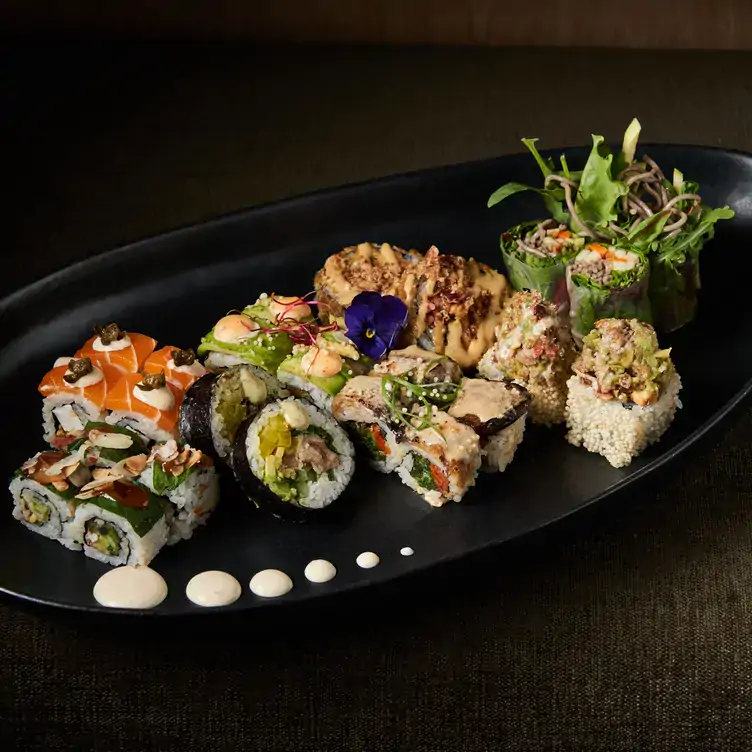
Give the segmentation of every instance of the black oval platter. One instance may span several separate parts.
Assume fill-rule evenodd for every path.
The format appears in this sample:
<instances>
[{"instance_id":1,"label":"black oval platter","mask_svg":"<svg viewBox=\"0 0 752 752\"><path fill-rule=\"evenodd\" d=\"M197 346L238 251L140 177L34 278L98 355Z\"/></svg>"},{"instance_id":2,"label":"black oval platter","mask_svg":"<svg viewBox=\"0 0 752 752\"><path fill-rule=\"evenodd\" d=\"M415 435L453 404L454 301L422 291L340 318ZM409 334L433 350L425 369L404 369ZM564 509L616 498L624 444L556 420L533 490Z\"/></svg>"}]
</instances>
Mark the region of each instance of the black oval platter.
<instances>
[{"instance_id":1,"label":"black oval platter","mask_svg":"<svg viewBox=\"0 0 752 752\"><path fill-rule=\"evenodd\" d=\"M648 145L641 147L667 169L677 166L699 183L706 204L732 206L737 217L718 226L716 237L702 252L703 287L696 321L661 341L670 346L683 382L682 409L662 441L625 469L615 470L603 458L566 444L563 430L529 429L512 465L502 475L483 476L462 502L434 510L392 476L381 476L361 466L326 524L288 525L254 510L230 479L224 480L222 500L213 518L188 541L163 550L151 564L169 584L169 598L148 614L187 614L201 611L184 597L184 586L193 575L205 569L223 569L236 576L245 589L240 599L226 610L249 610L306 600L389 580L528 533L639 482L682 453L743 401L752 386L752 308L747 306L748 275L752 274L752 155L699 147ZM115 320L127 329L146 332L161 341L194 348L220 315L251 302L263 291L302 295L312 289L313 276L328 255L347 245L368 240L423 250L435 243L442 252L474 257L503 270L498 243L499 232L523 220L542 215L538 197L522 194L489 211L486 198L500 185L511 180L536 184L540 177L532 158L524 154L401 175L282 201L179 230L86 260L14 293L0 304L0 373L8 437L1 462L5 477L42 446L39 380L56 356L69 355L96 323ZM92 587L106 567L27 531L12 518L10 495L0 522L0 591L33 601L73 609L104 610L93 600ZM251 575L264 568L281 568L293 578L295 588L281 599L260 599L247 589ZM329 584L311 585L302 574L307 561L328 558L339 572ZM374 570L359 569L354 560L362 551L375 551L382 561ZM584 163L585 149L565 149L570 165ZM415 549L413 557L399 555L405 545Z\"/></svg>"}]
</instances>

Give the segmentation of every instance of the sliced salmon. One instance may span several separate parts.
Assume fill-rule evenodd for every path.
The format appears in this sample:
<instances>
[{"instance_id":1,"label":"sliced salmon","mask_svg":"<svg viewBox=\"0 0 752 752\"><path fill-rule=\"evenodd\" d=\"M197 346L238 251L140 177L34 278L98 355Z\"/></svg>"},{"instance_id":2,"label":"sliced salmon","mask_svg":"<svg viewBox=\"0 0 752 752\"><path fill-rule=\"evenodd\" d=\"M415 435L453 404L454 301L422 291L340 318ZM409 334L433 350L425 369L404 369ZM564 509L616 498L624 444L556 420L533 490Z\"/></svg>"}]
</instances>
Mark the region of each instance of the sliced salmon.
<instances>
[{"instance_id":1,"label":"sliced salmon","mask_svg":"<svg viewBox=\"0 0 752 752\"><path fill-rule=\"evenodd\" d=\"M134 388L141 382L142 377L139 373L123 375L106 397L104 406L107 411L118 412L128 415L137 415L149 419L162 430L172 434L176 434L179 410L184 392L168 382L167 387L172 393L174 397L174 404L171 409L163 411L140 400L134 393Z\"/></svg>"},{"instance_id":2,"label":"sliced salmon","mask_svg":"<svg viewBox=\"0 0 752 752\"><path fill-rule=\"evenodd\" d=\"M166 346L150 354L143 366L143 370L149 373L158 373L163 371L167 381L177 387L182 391L186 391L195 381L208 372L196 359L192 365L181 368L175 368L172 352L180 349L172 346Z\"/></svg>"},{"instance_id":3,"label":"sliced salmon","mask_svg":"<svg viewBox=\"0 0 752 752\"><path fill-rule=\"evenodd\" d=\"M154 351L157 341L149 336L137 333L127 332L126 334L130 340L130 344L122 349L101 351L95 349L94 344L98 337L97 335L89 339L85 344L76 354L75 358L88 357L96 365L110 365L125 374L130 373L138 373L142 368L145 361Z\"/></svg>"},{"instance_id":4,"label":"sliced salmon","mask_svg":"<svg viewBox=\"0 0 752 752\"><path fill-rule=\"evenodd\" d=\"M121 378L122 374L110 366L97 366L102 371L104 378L97 383L83 388L67 382L63 379L68 369L67 364L53 368L43 378L38 387L38 391L45 397L55 394L69 394L78 395L90 401L103 410L107 394Z\"/></svg>"}]
</instances>

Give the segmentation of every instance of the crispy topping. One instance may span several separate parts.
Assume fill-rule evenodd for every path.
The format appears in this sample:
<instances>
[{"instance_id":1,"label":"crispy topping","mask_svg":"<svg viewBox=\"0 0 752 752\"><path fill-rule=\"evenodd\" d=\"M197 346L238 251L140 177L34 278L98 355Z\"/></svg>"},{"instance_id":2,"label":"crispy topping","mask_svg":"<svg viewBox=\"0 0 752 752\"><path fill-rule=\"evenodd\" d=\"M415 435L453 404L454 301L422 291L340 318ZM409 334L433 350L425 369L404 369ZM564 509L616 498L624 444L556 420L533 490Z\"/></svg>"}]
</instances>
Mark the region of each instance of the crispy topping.
<instances>
[{"instance_id":1,"label":"crispy topping","mask_svg":"<svg viewBox=\"0 0 752 752\"><path fill-rule=\"evenodd\" d=\"M152 447L148 462L159 461L164 471L176 477L180 475L186 470L194 466L209 467L213 464L211 458L186 444L179 450L176 440L169 440L163 444Z\"/></svg>"},{"instance_id":2,"label":"crispy topping","mask_svg":"<svg viewBox=\"0 0 752 752\"><path fill-rule=\"evenodd\" d=\"M115 431L98 429L92 429L89 433L88 439L92 445L103 448L122 449L127 449L131 447L133 443L133 439L126 434L120 433Z\"/></svg>"},{"instance_id":3,"label":"crispy topping","mask_svg":"<svg viewBox=\"0 0 752 752\"><path fill-rule=\"evenodd\" d=\"M166 379L164 369L158 373L151 374L153 373L142 372L142 381L137 386L143 391L150 391L166 387Z\"/></svg>"},{"instance_id":4,"label":"crispy topping","mask_svg":"<svg viewBox=\"0 0 752 752\"><path fill-rule=\"evenodd\" d=\"M191 349L183 350L179 349L171 350L171 356L176 367L189 366L195 362L196 358L195 352Z\"/></svg>"},{"instance_id":5,"label":"crispy topping","mask_svg":"<svg viewBox=\"0 0 752 752\"><path fill-rule=\"evenodd\" d=\"M94 329L95 334L98 335L103 345L108 345L115 341L122 339L125 334L125 331L121 330L116 323L111 323L103 327L101 326L95 326Z\"/></svg>"},{"instance_id":6,"label":"crispy topping","mask_svg":"<svg viewBox=\"0 0 752 752\"><path fill-rule=\"evenodd\" d=\"M65 479L60 481L52 481L51 484L55 489L61 492L67 491L69 488L69 484Z\"/></svg>"},{"instance_id":7,"label":"crispy topping","mask_svg":"<svg viewBox=\"0 0 752 752\"><path fill-rule=\"evenodd\" d=\"M127 458L123 463L124 469L133 476L139 476L145 469L148 462L148 458L146 454L140 454Z\"/></svg>"},{"instance_id":8,"label":"crispy topping","mask_svg":"<svg viewBox=\"0 0 752 752\"><path fill-rule=\"evenodd\" d=\"M68 368L63 377L64 381L70 384L74 384L81 378L92 372L93 368L90 358L86 358L75 359L71 359L68 364Z\"/></svg>"}]
</instances>

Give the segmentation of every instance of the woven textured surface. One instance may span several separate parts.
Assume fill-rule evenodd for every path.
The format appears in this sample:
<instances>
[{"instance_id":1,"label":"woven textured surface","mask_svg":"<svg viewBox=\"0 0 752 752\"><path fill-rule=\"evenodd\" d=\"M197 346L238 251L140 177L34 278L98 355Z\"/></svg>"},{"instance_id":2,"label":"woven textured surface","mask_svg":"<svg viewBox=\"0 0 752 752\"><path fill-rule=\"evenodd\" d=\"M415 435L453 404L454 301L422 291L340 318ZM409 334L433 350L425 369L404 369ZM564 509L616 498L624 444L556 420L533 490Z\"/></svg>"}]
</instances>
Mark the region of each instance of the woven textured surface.
<instances>
[{"instance_id":1,"label":"woven textured surface","mask_svg":"<svg viewBox=\"0 0 752 752\"><path fill-rule=\"evenodd\" d=\"M428 751L453 750L749 750L752 746L752 493L752 415L740 414L693 461L634 498L623 498L500 549L404 582L287 616L285 622L198 618L188 622L106 621L0 601L0 749L101 750L191 749ZM647 138L751 148L748 77L752 56L502 51L197 49L63 52L6 48L4 62L10 86L2 136L9 153L10 204L4 290L92 252L183 223L279 196L380 174L518 150L518 137L534 134L563 145L579 142L589 130L617 134L632 115L640 114ZM539 108L551 96L554 106L547 114Z\"/></svg>"}]
</instances>

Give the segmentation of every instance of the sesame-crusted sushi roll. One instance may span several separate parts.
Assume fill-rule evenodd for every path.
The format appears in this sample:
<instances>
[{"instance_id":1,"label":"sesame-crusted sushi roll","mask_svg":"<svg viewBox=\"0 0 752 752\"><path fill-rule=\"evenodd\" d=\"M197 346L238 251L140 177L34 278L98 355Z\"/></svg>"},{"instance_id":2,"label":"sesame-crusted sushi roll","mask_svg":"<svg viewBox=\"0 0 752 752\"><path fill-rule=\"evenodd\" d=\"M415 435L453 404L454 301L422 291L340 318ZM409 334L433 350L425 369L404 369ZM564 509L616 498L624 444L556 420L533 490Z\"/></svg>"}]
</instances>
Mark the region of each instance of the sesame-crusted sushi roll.
<instances>
[{"instance_id":1,"label":"sesame-crusted sushi roll","mask_svg":"<svg viewBox=\"0 0 752 752\"><path fill-rule=\"evenodd\" d=\"M243 364L207 374L194 383L185 395L180 409L179 430L181 440L204 453L228 464L232 463L232 451L237 431L245 420L256 415L270 400L288 396L288 392L275 377L259 367Z\"/></svg>"},{"instance_id":2,"label":"sesame-crusted sushi roll","mask_svg":"<svg viewBox=\"0 0 752 752\"><path fill-rule=\"evenodd\" d=\"M448 410L449 415L468 425L475 430L480 439L483 462L481 470L503 472L513 459L517 448L523 438L527 412L531 399L527 390L511 381L492 381L466 378L461 382L458 395Z\"/></svg>"},{"instance_id":3,"label":"sesame-crusted sushi roll","mask_svg":"<svg viewBox=\"0 0 752 752\"><path fill-rule=\"evenodd\" d=\"M567 285L570 307L570 319L572 335L578 346L583 338L594 327L597 320L604 318L634 318L650 323L652 319L651 307L648 295L650 268L648 259L638 251L591 243L578 253L567 269Z\"/></svg>"},{"instance_id":4,"label":"sesame-crusted sushi roll","mask_svg":"<svg viewBox=\"0 0 752 752\"><path fill-rule=\"evenodd\" d=\"M567 395L566 383L575 354L570 334L555 305L543 300L539 292L520 291L514 294L505 304L501 322L496 330L494 344L483 356L478 367L479 374L489 380L509 379L525 387L530 395L529 418L534 424L551 425L563 422Z\"/></svg>"},{"instance_id":5,"label":"sesame-crusted sushi roll","mask_svg":"<svg viewBox=\"0 0 752 752\"><path fill-rule=\"evenodd\" d=\"M255 303L243 309L242 313L231 313L219 320L208 334L203 337L197 351L199 356L206 356L205 364L208 369L215 370L233 365L247 364L259 367L274 375L282 361L293 351L294 339L290 335L314 321L312 309L302 298L281 296L263 293Z\"/></svg>"},{"instance_id":6,"label":"sesame-crusted sushi roll","mask_svg":"<svg viewBox=\"0 0 752 752\"><path fill-rule=\"evenodd\" d=\"M401 443L406 429L406 425L392 420L392 414L384 396L384 385L382 377L374 375L360 375L350 380L332 401L332 414L339 423L344 426L366 453L372 467L380 472L388 473L393 471L404 459L404 448Z\"/></svg>"},{"instance_id":7,"label":"sesame-crusted sushi roll","mask_svg":"<svg viewBox=\"0 0 752 752\"><path fill-rule=\"evenodd\" d=\"M236 477L248 496L257 506L267 508L276 516L301 521L313 514L318 515L341 495L351 479L355 468L354 449L346 433L331 416L306 401L290 397L267 405L256 418L246 421L237 436L234 451L233 467Z\"/></svg>"},{"instance_id":8,"label":"sesame-crusted sushi roll","mask_svg":"<svg viewBox=\"0 0 752 752\"><path fill-rule=\"evenodd\" d=\"M153 494L140 484L128 482L109 470L101 468L94 472L94 479L85 485L75 496L76 511L71 526L71 537L82 544L84 555L111 566L134 565L148 565L167 542L172 509L166 500Z\"/></svg>"},{"instance_id":9,"label":"sesame-crusted sushi roll","mask_svg":"<svg viewBox=\"0 0 752 752\"><path fill-rule=\"evenodd\" d=\"M156 340L146 335L123 331L115 322L104 326L94 326L95 333L76 354L75 358L89 358L91 362L101 368L110 366L123 374L138 373L142 368L146 359L154 350L157 344Z\"/></svg>"},{"instance_id":10,"label":"sesame-crusted sushi roll","mask_svg":"<svg viewBox=\"0 0 752 752\"><path fill-rule=\"evenodd\" d=\"M680 404L678 394L681 388L681 380L670 357L670 349L660 349L653 327L638 320L604 319L597 322L594 329L584 338L582 351L573 367L574 373L569 380L566 416L568 442L604 456L615 467L625 467L648 446L658 441L670 425Z\"/></svg>"},{"instance_id":11,"label":"sesame-crusted sushi roll","mask_svg":"<svg viewBox=\"0 0 752 752\"><path fill-rule=\"evenodd\" d=\"M157 374L164 372L166 381L185 393L192 384L207 373L207 369L199 363L193 350L184 350L170 346L165 346L153 352L145 361L142 370L148 373Z\"/></svg>"},{"instance_id":12,"label":"sesame-crusted sushi roll","mask_svg":"<svg viewBox=\"0 0 752 752\"><path fill-rule=\"evenodd\" d=\"M38 390L43 397L43 429L45 441L51 445L59 448L67 446L81 436L87 423L93 421L103 421L107 413L106 398L120 378L120 372L107 365L99 367L93 364L89 357L80 359L58 360L52 370L45 375L39 385Z\"/></svg>"},{"instance_id":13,"label":"sesame-crusted sushi roll","mask_svg":"<svg viewBox=\"0 0 752 752\"><path fill-rule=\"evenodd\" d=\"M277 372L277 378L296 396L306 396L320 409L331 411L333 399L352 377L367 372L371 361L360 354L354 344L347 339L345 335L337 331L319 334L314 345L295 345L292 354L282 362Z\"/></svg>"},{"instance_id":14,"label":"sesame-crusted sushi roll","mask_svg":"<svg viewBox=\"0 0 752 752\"><path fill-rule=\"evenodd\" d=\"M210 457L187 445L179 445L173 440L153 446L149 456L141 456L143 468L137 476L138 481L148 488L152 493L167 499L174 509L169 527L168 545L191 538L196 527L206 524L219 499L219 479Z\"/></svg>"},{"instance_id":15,"label":"sesame-crusted sushi roll","mask_svg":"<svg viewBox=\"0 0 752 752\"><path fill-rule=\"evenodd\" d=\"M420 495L432 506L439 507L449 501L459 502L475 483L482 459L479 437L474 430L445 412L433 407L431 413L423 416L420 426L408 432L405 443L405 458L396 470L403 483Z\"/></svg>"}]
</instances>

